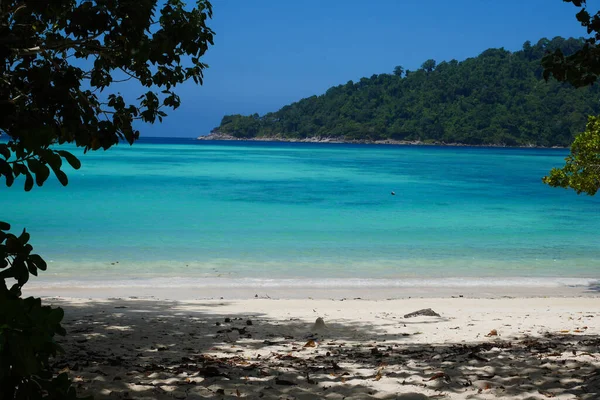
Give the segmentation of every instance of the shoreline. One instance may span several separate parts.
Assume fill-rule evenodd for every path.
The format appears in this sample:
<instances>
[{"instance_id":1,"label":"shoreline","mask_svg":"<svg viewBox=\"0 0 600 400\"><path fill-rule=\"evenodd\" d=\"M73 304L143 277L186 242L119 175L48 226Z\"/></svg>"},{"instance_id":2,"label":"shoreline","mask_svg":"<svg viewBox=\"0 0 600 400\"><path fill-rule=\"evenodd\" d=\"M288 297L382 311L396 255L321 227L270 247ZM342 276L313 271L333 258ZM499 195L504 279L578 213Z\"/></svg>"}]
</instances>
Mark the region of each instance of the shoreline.
<instances>
[{"instance_id":1,"label":"shoreline","mask_svg":"<svg viewBox=\"0 0 600 400\"><path fill-rule=\"evenodd\" d=\"M411 141L389 139L381 140L345 140L336 138L324 137L311 137L299 139L294 138L274 137L239 138L228 134L216 133L209 133L211 134L196 137L196 140L203 141L230 141L253 142L275 142L302 143L359 144L382 145L405 146L430 146L453 147L471 147L504 148L529 149L569 149L569 147L557 146L544 146L530 145L514 146L499 144L485 144L479 145L473 144L453 143L437 142L427 143L419 140Z\"/></svg>"},{"instance_id":2,"label":"shoreline","mask_svg":"<svg viewBox=\"0 0 600 400\"><path fill-rule=\"evenodd\" d=\"M438 298L479 298L483 299L506 298L538 298L551 297L574 298L589 298L600 297L600 281L593 279L583 279L565 280L561 283L549 281L544 284L523 283L515 279L513 285L509 281L481 283L461 284L459 280L453 284L446 284L441 280L435 284L425 284L421 281L405 285L374 285L369 283L356 285L327 284L326 280L319 285L298 281L293 285L275 280L262 284L258 281L239 280L234 285L230 279L192 280L186 283L169 284L167 279L148 280L74 281L65 280L50 282L42 280L32 280L24 287L24 294L45 297L85 297L97 299L123 297L156 298L172 300L219 299L239 300L258 298L288 300L309 299L348 299L381 300L419 298L425 299Z\"/></svg>"}]
</instances>

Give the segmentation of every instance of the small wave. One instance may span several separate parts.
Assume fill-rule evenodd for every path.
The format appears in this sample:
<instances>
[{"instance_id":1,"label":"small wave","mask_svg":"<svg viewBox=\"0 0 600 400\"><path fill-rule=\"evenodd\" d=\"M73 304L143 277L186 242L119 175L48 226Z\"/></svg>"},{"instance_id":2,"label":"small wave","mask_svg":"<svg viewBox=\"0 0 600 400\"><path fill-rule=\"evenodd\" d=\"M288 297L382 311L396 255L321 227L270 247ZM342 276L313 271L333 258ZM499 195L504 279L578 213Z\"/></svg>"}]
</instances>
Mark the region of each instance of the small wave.
<instances>
[{"instance_id":1,"label":"small wave","mask_svg":"<svg viewBox=\"0 0 600 400\"><path fill-rule=\"evenodd\" d=\"M600 280L596 278L553 278L549 277L541 278L524 277L502 278L479 278L397 279L333 279L329 278L319 279L268 279L246 278L197 278L193 279L174 277L167 278L129 279L103 281L65 280L55 281L51 280L39 281L28 284L29 288L95 288L117 288L121 287L150 288L252 288L370 288L479 288L512 287L549 288L556 287L586 287L600 284Z\"/></svg>"}]
</instances>

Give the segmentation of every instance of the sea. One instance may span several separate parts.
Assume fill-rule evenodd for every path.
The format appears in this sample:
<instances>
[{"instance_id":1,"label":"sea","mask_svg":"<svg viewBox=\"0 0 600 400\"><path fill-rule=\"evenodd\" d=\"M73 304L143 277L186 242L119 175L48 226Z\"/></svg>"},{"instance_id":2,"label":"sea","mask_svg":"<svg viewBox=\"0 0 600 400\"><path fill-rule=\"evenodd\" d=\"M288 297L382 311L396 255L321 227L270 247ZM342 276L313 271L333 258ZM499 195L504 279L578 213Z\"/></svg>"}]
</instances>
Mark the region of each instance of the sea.
<instances>
[{"instance_id":1,"label":"sea","mask_svg":"<svg viewBox=\"0 0 600 400\"><path fill-rule=\"evenodd\" d=\"M544 149L253 142L198 141L193 139L145 138L131 146L123 143L107 151L84 152L73 147L64 147L81 157L81 170L66 169L70 184L63 188L54 177L43 186L24 193L21 180L10 188L2 187L0 219L10 222L15 233L26 227L35 251L48 261L48 270L30 280L42 287L190 287L363 287L528 285L550 287L560 285L591 285L600 278L600 196L592 197L544 185L541 179L551 168L560 166L568 153L565 149Z\"/></svg>"}]
</instances>

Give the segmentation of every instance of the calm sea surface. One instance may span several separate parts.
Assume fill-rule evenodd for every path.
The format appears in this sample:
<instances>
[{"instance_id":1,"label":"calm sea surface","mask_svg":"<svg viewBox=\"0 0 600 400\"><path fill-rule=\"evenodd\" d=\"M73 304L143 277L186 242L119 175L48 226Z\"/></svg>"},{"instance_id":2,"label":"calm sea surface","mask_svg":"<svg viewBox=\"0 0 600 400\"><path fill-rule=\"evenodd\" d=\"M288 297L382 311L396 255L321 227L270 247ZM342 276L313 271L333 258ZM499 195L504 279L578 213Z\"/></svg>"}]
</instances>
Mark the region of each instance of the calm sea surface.
<instances>
[{"instance_id":1,"label":"calm sea surface","mask_svg":"<svg viewBox=\"0 0 600 400\"><path fill-rule=\"evenodd\" d=\"M274 143L205 142L181 139L145 139L131 147L123 144L109 151L82 154L82 169L69 172L70 184L64 189L55 180L29 193L22 192L22 182L12 188L1 188L2 219L10 221L15 229L28 228L36 251L51 262L48 271L35 281L49 285L70 282L82 285L111 281L134 285L177 285L192 281L209 284L217 282L297 285L352 284L398 285L427 282L473 284L582 282L600 277L600 197L577 196L574 192L544 186L540 179L552 166L559 166L568 152L562 150L468 148Z\"/></svg>"}]
</instances>

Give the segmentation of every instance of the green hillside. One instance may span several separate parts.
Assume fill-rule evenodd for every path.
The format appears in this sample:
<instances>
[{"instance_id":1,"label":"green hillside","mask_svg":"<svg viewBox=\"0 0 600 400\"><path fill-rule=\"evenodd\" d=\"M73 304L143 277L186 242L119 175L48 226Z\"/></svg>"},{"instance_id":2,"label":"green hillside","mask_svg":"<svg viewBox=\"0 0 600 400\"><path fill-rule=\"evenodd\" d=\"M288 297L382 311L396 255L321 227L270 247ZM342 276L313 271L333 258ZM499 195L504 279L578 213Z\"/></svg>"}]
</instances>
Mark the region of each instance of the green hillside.
<instances>
[{"instance_id":1,"label":"green hillside","mask_svg":"<svg viewBox=\"0 0 600 400\"><path fill-rule=\"evenodd\" d=\"M545 82L542 77L541 59L546 52L558 48L568 55L582 46L583 39L565 39L558 37L552 40L542 39L534 45L527 41L520 51L512 52L502 49L488 49L476 57L459 62L455 60L437 63L433 60L426 60L418 71L405 71L399 66L393 69L393 73L376 75L330 88L325 94L304 99L263 116L227 115L213 132L243 138L265 138L300 139L313 137L371 141L382 140L415 141L480 145L507 145L568 146L576 134L584 129L587 115L600 113L598 86L579 89L555 81Z\"/></svg>"}]
</instances>

